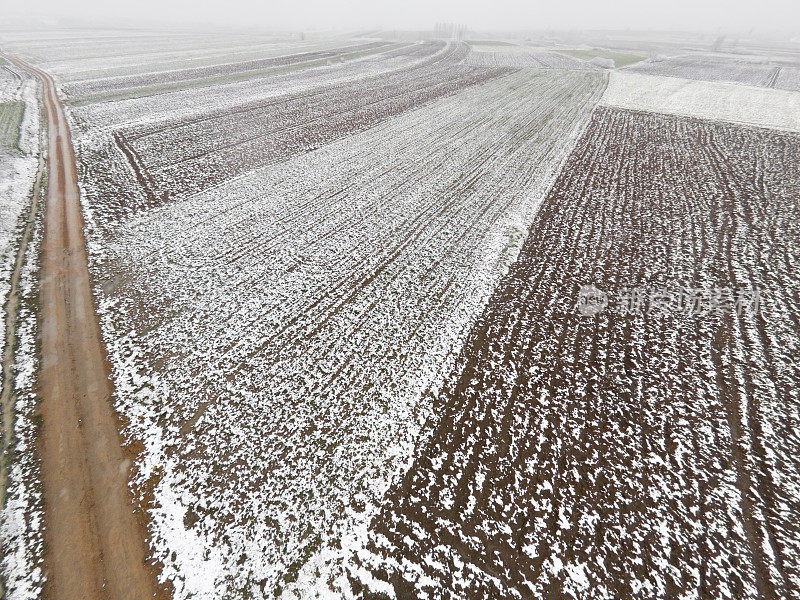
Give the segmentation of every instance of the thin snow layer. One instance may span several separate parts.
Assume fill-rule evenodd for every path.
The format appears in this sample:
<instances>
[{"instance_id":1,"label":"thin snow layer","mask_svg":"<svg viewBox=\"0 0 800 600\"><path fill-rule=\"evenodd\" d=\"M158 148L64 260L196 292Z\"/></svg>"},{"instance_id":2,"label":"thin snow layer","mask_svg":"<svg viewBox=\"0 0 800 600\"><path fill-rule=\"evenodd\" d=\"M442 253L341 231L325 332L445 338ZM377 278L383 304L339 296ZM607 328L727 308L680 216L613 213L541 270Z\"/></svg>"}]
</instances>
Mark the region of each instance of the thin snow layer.
<instances>
[{"instance_id":1,"label":"thin snow layer","mask_svg":"<svg viewBox=\"0 0 800 600\"><path fill-rule=\"evenodd\" d=\"M153 56L151 48L144 52L137 52L136 48L127 48L127 52L110 60L106 57L97 57L87 60L68 56L58 63L51 63L46 66L63 80L73 82L83 82L93 80L110 82L113 77L163 73L176 73L183 69L221 65L230 65L239 62L329 50L376 41L362 38L356 39L340 38L291 42L277 38L271 42L262 43L250 41L243 46L237 46L232 39L225 37L216 39L215 45L208 47L202 46L195 50L187 50L183 43L180 51L159 53Z\"/></svg>"},{"instance_id":2,"label":"thin snow layer","mask_svg":"<svg viewBox=\"0 0 800 600\"><path fill-rule=\"evenodd\" d=\"M468 64L480 66L489 66L548 68L575 70L591 70L595 68L587 62L547 49L523 46L480 46L473 46L467 60Z\"/></svg>"},{"instance_id":3,"label":"thin snow layer","mask_svg":"<svg viewBox=\"0 0 800 600\"><path fill-rule=\"evenodd\" d=\"M741 54L711 53L691 53L665 58L658 57L630 66L629 70L652 75L676 77L698 80L723 81L754 86L800 91L796 78L800 72L800 63L786 56L772 56L759 53L749 55Z\"/></svg>"},{"instance_id":4,"label":"thin snow layer","mask_svg":"<svg viewBox=\"0 0 800 600\"><path fill-rule=\"evenodd\" d=\"M4 61L0 68L0 103L23 102L24 108L19 128L19 137L15 147L6 147L0 142L0 305L4 305L10 288L10 275L16 255L19 222L21 213L29 204L38 162L38 143L39 117L36 82L8 62ZM3 311L0 320L0 339L5 339L5 315Z\"/></svg>"},{"instance_id":5,"label":"thin snow layer","mask_svg":"<svg viewBox=\"0 0 800 600\"><path fill-rule=\"evenodd\" d=\"M795 131L800 131L800 92L746 86L732 83L700 81L640 74L627 71L615 71L610 74L609 84L603 97L601 103L607 106L688 116Z\"/></svg>"},{"instance_id":6,"label":"thin snow layer","mask_svg":"<svg viewBox=\"0 0 800 600\"><path fill-rule=\"evenodd\" d=\"M275 166L268 166L181 201L137 215L105 239L96 234L89 242L103 330L113 368L118 409L131 423L125 434L144 443L134 486L139 495L152 493L152 541L165 578L173 581L176 598L214 599L236 595L340 598L348 587L342 569L393 474L409 462L419 428L430 415L431 398L497 280L515 258L537 206L584 127L605 83L602 74L536 71L515 73L385 121L372 129ZM89 223L94 193L91 181L82 181Z\"/></svg>"},{"instance_id":7,"label":"thin snow layer","mask_svg":"<svg viewBox=\"0 0 800 600\"><path fill-rule=\"evenodd\" d=\"M34 304L36 293L36 261L37 233L29 245L20 280L20 300L16 346L14 354L14 389L15 397L12 450L7 458L10 462L6 502L0 514L0 570L5 588L4 598L11 600L28 600L38 596L44 581L40 563L42 555L41 518L41 498L36 481L37 467L33 453L35 426L33 419L36 401L34 386L36 363L35 319ZM31 202L38 164L39 142L39 113L36 82L7 61L0 68L0 102L23 102L24 106L15 147L0 147L0 304L4 307L10 290L10 279L19 246L21 221ZM5 340L6 313L4 309L0 313L0 339Z\"/></svg>"},{"instance_id":8,"label":"thin snow layer","mask_svg":"<svg viewBox=\"0 0 800 600\"><path fill-rule=\"evenodd\" d=\"M285 54L330 49L348 41L348 37L322 34L302 40L295 37L232 33L157 31L139 31L101 30L94 28L89 30L27 31L0 31L0 41L5 49L13 53L36 61L38 65L58 79L68 81L177 69L192 66L215 64ZM360 41L375 41L370 38L358 37Z\"/></svg>"},{"instance_id":9,"label":"thin snow layer","mask_svg":"<svg viewBox=\"0 0 800 600\"><path fill-rule=\"evenodd\" d=\"M17 346L14 353L15 397L14 447L9 472L9 487L5 505L0 516L0 544L3 550L0 566L7 600L30 600L41 597L45 581L42 562L44 553L43 524L43 503L39 481L39 463L34 450L37 432L35 416L37 408L36 375L38 370L36 316L38 293L38 249L41 238L41 221L40 217L28 247L20 282L20 306L18 315Z\"/></svg>"},{"instance_id":10,"label":"thin snow layer","mask_svg":"<svg viewBox=\"0 0 800 600\"><path fill-rule=\"evenodd\" d=\"M452 45L449 52L420 66L344 84L331 83L321 88L310 89L262 102L229 106L226 110L205 114L201 118L162 123L145 128L129 128L115 132L93 153L90 145L81 144L81 162L90 172L85 176L99 186L104 182L108 193L99 192L98 197L107 210L127 214L186 197L263 166L283 162L291 156L313 150L357 132L366 130L378 123L415 107L455 93L459 90L509 73L509 69L471 67L460 64L468 51L464 45ZM129 173L132 169L136 176L132 186L120 186L117 172ZM426 53L436 52L437 44L427 44L422 47ZM108 165L121 159L126 163L115 169Z\"/></svg>"},{"instance_id":11,"label":"thin snow layer","mask_svg":"<svg viewBox=\"0 0 800 600\"><path fill-rule=\"evenodd\" d=\"M341 63L291 71L248 80L198 88L185 89L172 92L106 102L98 102L72 108L71 113L76 122L94 130L163 122L172 119L185 119L215 110L224 109L234 105L277 97L284 94L366 78L373 75L396 72L430 60L433 56L411 51L388 51Z\"/></svg>"}]
</instances>

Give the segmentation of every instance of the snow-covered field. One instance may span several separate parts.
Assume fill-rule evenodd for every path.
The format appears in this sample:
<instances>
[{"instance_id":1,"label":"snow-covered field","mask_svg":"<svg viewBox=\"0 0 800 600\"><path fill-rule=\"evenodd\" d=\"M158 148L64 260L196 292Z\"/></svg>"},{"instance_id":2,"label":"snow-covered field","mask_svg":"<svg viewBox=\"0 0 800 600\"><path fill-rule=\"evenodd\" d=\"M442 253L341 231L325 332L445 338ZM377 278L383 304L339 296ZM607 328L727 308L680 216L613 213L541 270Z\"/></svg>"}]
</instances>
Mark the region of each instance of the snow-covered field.
<instances>
[{"instance_id":1,"label":"snow-covered field","mask_svg":"<svg viewBox=\"0 0 800 600\"><path fill-rule=\"evenodd\" d=\"M475 45L467 60L470 64L482 66L493 66L565 69L570 70L591 70L597 68L589 63L549 49L524 46L509 46Z\"/></svg>"},{"instance_id":2,"label":"snow-covered field","mask_svg":"<svg viewBox=\"0 0 800 600\"><path fill-rule=\"evenodd\" d=\"M800 91L798 80L800 76L800 61L797 56L785 58L774 58L760 54L693 53L685 55L655 58L648 61L632 65L629 70L646 74L690 79L736 83L752 86Z\"/></svg>"},{"instance_id":3,"label":"snow-covered field","mask_svg":"<svg viewBox=\"0 0 800 600\"><path fill-rule=\"evenodd\" d=\"M730 83L703 81L634 73L627 69L615 71L610 74L609 83L602 100L604 105L637 110L674 114L795 131L800 131L800 92L756 87Z\"/></svg>"},{"instance_id":4,"label":"snow-covered field","mask_svg":"<svg viewBox=\"0 0 800 600\"><path fill-rule=\"evenodd\" d=\"M800 109L791 45L730 54L700 52L715 40L676 35L644 44L631 32L586 34L504 44L405 39L401 36L211 34L68 30L1 33L2 46L53 74L65 103L75 149L93 284L125 438L140 449L131 484L137 505L146 507L151 551L176 600L236 598L419 598L521 598L556 593L573 598L797 596L800 538L791 517L798 509L797 419L797 209ZM31 251L23 272L18 362L17 457L2 525L4 577L13 600L32 597L42 585L41 501L34 480L36 253ZM768 320L658 322L580 319L563 299L582 283L649 284L670 275L698 283L746 283L772 290L763 312ZM33 82L5 65L0 70L0 105L24 105L18 148L0 146L0 292L7 297L9 270L37 167L39 122ZM596 56L651 57L624 70L589 61Z\"/></svg>"},{"instance_id":5,"label":"snow-covered field","mask_svg":"<svg viewBox=\"0 0 800 600\"><path fill-rule=\"evenodd\" d=\"M119 407L132 421L130 436L145 441L146 449L137 484L144 489L152 479L160 507L152 512L157 552L181 596L208 597L243 586L326 588L315 569L336 575L348 542L397 469L410 459L417 430L429 416L430 396L493 285L516 254L531 216L603 89L600 74L520 73L480 85L274 167L265 167L194 196L118 224L108 240L95 240L95 272L100 284L104 329L115 370ZM90 207L95 193L85 182Z\"/></svg>"}]
</instances>

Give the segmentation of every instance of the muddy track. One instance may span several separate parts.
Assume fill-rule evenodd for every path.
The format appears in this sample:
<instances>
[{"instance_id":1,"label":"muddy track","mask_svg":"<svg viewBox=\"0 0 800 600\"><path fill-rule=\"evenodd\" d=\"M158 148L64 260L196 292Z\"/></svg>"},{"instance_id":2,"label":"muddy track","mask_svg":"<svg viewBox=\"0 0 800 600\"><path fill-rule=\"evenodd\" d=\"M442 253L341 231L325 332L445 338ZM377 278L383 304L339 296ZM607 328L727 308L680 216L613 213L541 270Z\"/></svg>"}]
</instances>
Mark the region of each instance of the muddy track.
<instances>
[{"instance_id":1,"label":"muddy track","mask_svg":"<svg viewBox=\"0 0 800 600\"><path fill-rule=\"evenodd\" d=\"M54 600L128 599L140 600L158 595L153 567L147 563L144 518L134 514L128 479L131 455L122 448L118 418L111 403L112 389L91 291L74 157L66 117L51 76L15 58L9 59L37 77L42 83L48 133L48 183L41 262L40 321L42 362L39 382L42 423L40 449L45 510L47 596Z\"/></svg>"}]
</instances>

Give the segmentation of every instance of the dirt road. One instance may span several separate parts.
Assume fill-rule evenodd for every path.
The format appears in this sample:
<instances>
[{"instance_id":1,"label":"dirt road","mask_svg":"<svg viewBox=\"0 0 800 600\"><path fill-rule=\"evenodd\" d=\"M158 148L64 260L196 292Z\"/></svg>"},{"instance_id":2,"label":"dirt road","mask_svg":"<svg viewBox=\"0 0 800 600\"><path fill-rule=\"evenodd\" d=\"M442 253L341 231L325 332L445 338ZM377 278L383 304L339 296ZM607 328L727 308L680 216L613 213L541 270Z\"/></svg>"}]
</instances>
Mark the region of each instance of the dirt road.
<instances>
[{"instance_id":1,"label":"dirt road","mask_svg":"<svg viewBox=\"0 0 800 600\"><path fill-rule=\"evenodd\" d=\"M36 75L42 82L48 129L48 182L41 264L40 313L42 365L39 381L43 422L40 444L46 525L48 597L54 600L130 599L137 600L156 597L157 589L153 568L146 563L145 527L133 513L131 495L127 486L130 457L121 446L117 417L110 402L112 389L91 293L74 156L64 111L51 76L11 57L14 63Z\"/></svg>"}]
</instances>

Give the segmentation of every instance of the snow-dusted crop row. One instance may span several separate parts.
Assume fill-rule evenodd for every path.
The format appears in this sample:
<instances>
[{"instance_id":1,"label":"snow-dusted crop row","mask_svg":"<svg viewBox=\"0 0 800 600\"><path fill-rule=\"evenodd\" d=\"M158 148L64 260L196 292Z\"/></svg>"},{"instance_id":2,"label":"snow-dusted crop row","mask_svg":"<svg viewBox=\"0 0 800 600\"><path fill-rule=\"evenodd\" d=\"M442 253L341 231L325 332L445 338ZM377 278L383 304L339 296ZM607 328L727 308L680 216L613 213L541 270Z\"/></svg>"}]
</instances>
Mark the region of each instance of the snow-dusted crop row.
<instances>
[{"instance_id":1,"label":"snow-dusted crop row","mask_svg":"<svg viewBox=\"0 0 800 600\"><path fill-rule=\"evenodd\" d=\"M242 60L332 48L341 45L345 38L301 39L259 34L233 34L178 32L141 31L125 34L118 30L93 29L89 30L71 29L57 31L42 31L9 30L0 32L0 37L6 50L34 61L61 81L72 81L101 77L167 70L191 65L198 66L231 61L231 56Z\"/></svg>"},{"instance_id":2,"label":"snow-dusted crop row","mask_svg":"<svg viewBox=\"0 0 800 600\"><path fill-rule=\"evenodd\" d=\"M548 68L574 70L588 70L596 68L587 62L573 58L555 51L519 46L479 46L474 48L467 60L468 64L479 66L506 67L522 68L526 67L539 68Z\"/></svg>"},{"instance_id":3,"label":"snow-dusted crop row","mask_svg":"<svg viewBox=\"0 0 800 600\"><path fill-rule=\"evenodd\" d=\"M62 81L75 82L106 77L129 76L173 71L183 69L204 67L304 53L335 50L343 46L364 43L365 39L327 38L305 40L256 36L215 37L211 45L206 44L194 45L185 41L178 50L154 52L152 45L145 48L127 47L125 53L111 58L104 56L74 59L63 57L58 61L48 62L46 67ZM87 42L96 46L99 42L90 38Z\"/></svg>"},{"instance_id":4,"label":"snow-dusted crop row","mask_svg":"<svg viewBox=\"0 0 800 600\"><path fill-rule=\"evenodd\" d=\"M272 73L243 81L161 93L154 95L92 103L70 108L77 130L92 136L104 131L126 127L183 120L201 116L211 111L221 111L237 105L278 97L285 94L307 92L313 88L355 81L380 74L388 74L436 59L438 54L449 51L444 42L432 42L415 44L370 55L355 60L318 67L294 70L284 73Z\"/></svg>"},{"instance_id":5,"label":"snow-dusted crop row","mask_svg":"<svg viewBox=\"0 0 800 600\"><path fill-rule=\"evenodd\" d=\"M434 405L435 418L412 466L390 491L354 573L372 589L402 598L800 598L800 277L800 134L600 107L541 207L515 265L498 286L470 334L454 370ZM608 294L609 305L594 316L582 316L576 308L580 287L591 285ZM681 307L654 302L654 294L683 287L707 291L707 299ZM715 290L728 290L749 298L744 303L711 305ZM751 303L755 289L761 292L761 304Z\"/></svg>"},{"instance_id":6,"label":"snow-dusted crop row","mask_svg":"<svg viewBox=\"0 0 800 600\"><path fill-rule=\"evenodd\" d=\"M509 69L472 67L460 64L467 51L465 45L458 45L428 61L405 69L340 84L332 84L299 93L284 95L264 101L233 106L195 118L120 130L114 133L112 152L124 155L137 179L138 189L132 188L125 194L107 195L104 201L110 211L154 206L171 198L184 197L260 166L281 161L297 153L311 150L337 139L372 126L379 122L424 103L507 73ZM105 155L81 157L98 184L106 177L113 178L106 185L118 185L114 174L107 169Z\"/></svg>"},{"instance_id":7,"label":"snow-dusted crop row","mask_svg":"<svg viewBox=\"0 0 800 600\"><path fill-rule=\"evenodd\" d=\"M195 66L163 71L153 71L148 73L96 78L63 85L61 89L68 100L80 101L84 98L103 97L107 95L123 95L127 92L137 93L166 84L198 85L206 80L218 81L250 75L262 71L306 63L339 59L343 56L378 52L389 46L389 42L377 41L369 41L344 45L339 48L292 53L291 51L272 57L233 61L209 66Z\"/></svg>"},{"instance_id":8,"label":"snow-dusted crop row","mask_svg":"<svg viewBox=\"0 0 800 600\"><path fill-rule=\"evenodd\" d=\"M151 514L156 553L179 598L219 598L238 593L268 598L277 591L295 590L309 597L333 587L337 598L350 589L341 569L356 536L395 471L410 459L418 429L430 414L430 395L497 280L517 252L535 210L603 90L602 74L531 71L504 76L397 116L320 149L246 174L199 194L104 227L103 199L93 177L81 181L94 233L90 241L105 336L113 369L119 410L130 422L129 436L145 444L135 484L138 492L152 491L155 500Z\"/></svg>"}]
</instances>

